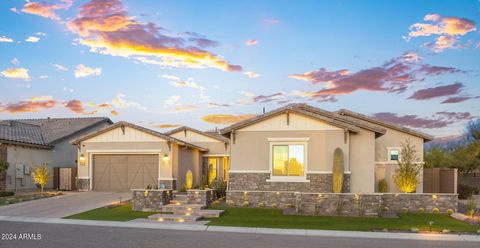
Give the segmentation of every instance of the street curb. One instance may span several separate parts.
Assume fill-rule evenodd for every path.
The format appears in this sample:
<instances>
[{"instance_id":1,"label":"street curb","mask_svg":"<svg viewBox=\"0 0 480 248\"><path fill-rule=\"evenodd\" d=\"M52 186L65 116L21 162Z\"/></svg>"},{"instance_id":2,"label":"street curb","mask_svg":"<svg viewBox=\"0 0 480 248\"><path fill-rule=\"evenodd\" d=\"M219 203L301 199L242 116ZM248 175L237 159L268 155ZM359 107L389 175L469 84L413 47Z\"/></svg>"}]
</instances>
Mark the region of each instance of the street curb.
<instances>
[{"instance_id":1,"label":"street curb","mask_svg":"<svg viewBox=\"0 0 480 248\"><path fill-rule=\"evenodd\" d=\"M194 231L219 232L257 234L305 236L312 237L335 237L358 238L383 239L408 240L451 241L480 242L480 235L437 234L419 233L397 233L346 231L318 230L292 229L263 228L249 227L210 226L183 224L157 223L128 222L110 221L103 221L81 220L53 218L23 217L19 216L0 216L0 221L37 223L54 224L62 224L79 225L94 226L113 227L136 228Z\"/></svg>"}]
</instances>

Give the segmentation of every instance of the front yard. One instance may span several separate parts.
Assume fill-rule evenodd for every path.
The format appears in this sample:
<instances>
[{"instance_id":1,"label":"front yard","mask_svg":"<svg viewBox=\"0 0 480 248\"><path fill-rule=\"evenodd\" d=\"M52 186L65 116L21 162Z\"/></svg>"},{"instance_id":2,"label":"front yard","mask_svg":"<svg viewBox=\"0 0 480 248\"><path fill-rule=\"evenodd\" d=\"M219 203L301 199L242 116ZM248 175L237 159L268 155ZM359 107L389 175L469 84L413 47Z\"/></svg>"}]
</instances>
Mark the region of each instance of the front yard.
<instances>
[{"instance_id":1,"label":"front yard","mask_svg":"<svg viewBox=\"0 0 480 248\"><path fill-rule=\"evenodd\" d=\"M440 232L444 229L457 232L476 232L480 227L471 225L461 221L456 220L445 214L415 214L411 213L405 214L400 214L400 218L381 218L359 217L342 217L308 216L284 215L280 209L230 208L226 208L224 213L221 218L215 219L209 219L208 225L219 226L231 226L254 227L304 229L338 230L361 231L367 231L387 229L391 231L401 230L402 231L408 231L413 227L417 228L421 231L429 231L429 222L433 220L432 231Z\"/></svg>"},{"instance_id":2,"label":"front yard","mask_svg":"<svg viewBox=\"0 0 480 248\"><path fill-rule=\"evenodd\" d=\"M85 212L66 217L64 219L74 219L93 220L116 221L127 221L139 218L146 218L150 215L155 214L154 212L146 212L132 211L131 204L127 204L114 207L104 207L95 209Z\"/></svg>"},{"instance_id":3,"label":"front yard","mask_svg":"<svg viewBox=\"0 0 480 248\"><path fill-rule=\"evenodd\" d=\"M283 215L280 209L231 208L230 208L225 208L225 213L219 218L204 219L210 221L207 225L216 226L229 226L252 227L304 229L337 230L362 231L380 231L385 228L391 231L410 231L411 228L417 228L421 231L429 231L429 222L433 220L432 231L441 232L444 228L454 232L476 232L480 227L471 225L461 221L456 220L445 214L401 214L399 218L378 218L356 217L334 217L312 216L305 216ZM142 212L132 211L130 203L120 206L107 208L103 207L67 217L69 219L101 220L114 221L127 221L139 218L145 218L156 213L150 212Z\"/></svg>"}]
</instances>

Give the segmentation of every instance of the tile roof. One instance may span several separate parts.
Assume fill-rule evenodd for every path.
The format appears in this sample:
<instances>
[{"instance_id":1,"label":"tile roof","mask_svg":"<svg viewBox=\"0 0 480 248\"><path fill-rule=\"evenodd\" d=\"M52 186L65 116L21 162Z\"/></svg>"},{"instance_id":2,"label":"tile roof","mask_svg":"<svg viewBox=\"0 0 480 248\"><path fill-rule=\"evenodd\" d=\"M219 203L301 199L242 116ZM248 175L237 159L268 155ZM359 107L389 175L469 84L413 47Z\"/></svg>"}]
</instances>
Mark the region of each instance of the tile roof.
<instances>
[{"instance_id":1,"label":"tile roof","mask_svg":"<svg viewBox=\"0 0 480 248\"><path fill-rule=\"evenodd\" d=\"M170 135L186 130L200 134L220 141L228 143L229 141L229 139L223 136L217 132L213 131L208 131L204 132L187 126L183 126L176 128L165 133L165 134L170 136Z\"/></svg>"},{"instance_id":2,"label":"tile roof","mask_svg":"<svg viewBox=\"0 0 480 248\"><path fill-rule=\"evenodd\" d=\"M8 142L23 143L32 145L45 146L49 146L45 141L40 126L20 122L16 121L0 121L0 142Z\"/></svg>"},{"instance_id":3,"label":"tile roof","mask_svg":"<svg viewBox=\"0 0 480 248\"><path fill-rule=\"evenodd\" d=\"M28 145L35 145L48 147L52 147L57 142L61 140L96 124L103 122L113 123L109 118L97 117L90 118L57 118L35 119L27 119L5 120L0 120L0 140L7 142L18 143Z\"/></svg>"},{"instance_id":4,"label":"tile roof","mask_svg":"<svg viewBox=\"0 0 480 248\"><path fill-rule=\"evenodd\" d=\"M14 120L16 121L35 125L40 126L46 143L50 144L60 140L101 122L107 122L112 123L110 119L105 117L89 117L85 118L57 118L35 119L24 119Z\"/></svg>"}]
</instances>

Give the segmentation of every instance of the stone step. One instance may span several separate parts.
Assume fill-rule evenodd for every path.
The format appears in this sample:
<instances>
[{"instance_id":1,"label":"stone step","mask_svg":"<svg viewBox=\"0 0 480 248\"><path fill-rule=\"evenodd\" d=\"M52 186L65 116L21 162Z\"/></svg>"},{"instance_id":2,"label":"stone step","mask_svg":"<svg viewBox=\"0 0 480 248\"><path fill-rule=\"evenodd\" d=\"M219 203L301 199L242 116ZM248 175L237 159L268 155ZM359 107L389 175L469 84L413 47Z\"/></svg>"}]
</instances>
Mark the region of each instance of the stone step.
<instances>
[{"instance_id":1,"label":"stone step","mask_svg":"<svg viewBox=\"0 0 480 248\"><path fill-rule=\"evenodd\" d=\"M194 222L202 218L201 216L197 216L189 215L191 216L185 215L165 214L155 214L150 216L149 215L148 219L157 221L162 222L166 221L167 222L171 221L174 222Z\"/></svg>"},{"instance_id":2,"label":"stone step","mask_svg":"<svg viewBox=\"0 0 480 248\"><path fill-rule=\"evenodd\" d=\"M200 204L182 204L178 205L174 204L167 204L169 205L162 206L162 212L171 212L184 210L185 211L200 210L205 208L205 206Z\"/></svg>"},{"instance_id":3,"label":"stone step","mask_svg":"<svg viewBox=\"0 0 480 248\"><path fill-rule=\"evenodd\" d=\"M200 210L189 210L191 211L185 210L175 210L172 212L176 215L196 216L200 216L206 218L216 218L220 217L221 214L223 214L224 210L209 210L204 209Z\"/></svg>"}]
</instances>

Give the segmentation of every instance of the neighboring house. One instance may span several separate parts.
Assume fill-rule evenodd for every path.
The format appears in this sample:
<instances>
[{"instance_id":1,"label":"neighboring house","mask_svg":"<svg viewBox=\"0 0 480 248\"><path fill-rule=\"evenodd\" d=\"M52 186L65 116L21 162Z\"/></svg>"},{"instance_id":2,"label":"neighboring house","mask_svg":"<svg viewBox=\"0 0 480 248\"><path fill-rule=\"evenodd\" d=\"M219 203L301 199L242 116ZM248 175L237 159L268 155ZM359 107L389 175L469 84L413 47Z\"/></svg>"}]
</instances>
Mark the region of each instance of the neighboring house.
<instances>
[{"instance_id":1,"label":"neighboring house","mask_svg":"<svg viewBox=\"0 0 480 248\"><path fill-rule=\"evenodd\" d=\"M185 183L185 172L191 170L194 176L193 185L198 187L201 183L202 169L201 159L203 153L208 152L208 149L146 128L122 121L93 133L84 136L71 142L79 146L78 179L79 189L84 190L111 191L127 191L141 188L152 187L180 189Z\"/></svg>"},{"instance_id":2,"label":"neighboring house","mask_svg":"<svg viewBox=\"0 0 480 248\"><path fill-rule=\"evenodd\" d=\"M229 139L215 132L203 132L190 127L182 126L166 133L167 135L208 149L208 152L202 154L202 175L206 175L208 184L211 184L214 180L218 179L226 181L228 180L229 161L230 152L229 145ZM186 171L180 167L179 176L185 175Z\"/></svg>"},{"instance_id":3,"label":"neighboring house","mask_svg":"<svg viewBox=\"0 0 480 248\"><path fill-rule=\"evenodd\" d=\"M376 185L379 179L386 178L388 182L390 192L397 192L391 178L398 159L402 142L409 140L415 147L420 159L419 163L423 163L423 143L432 140L431 136L402 127L385 123L353 112L342 110L334 113L303 104L292 104L238 123L221 130L222 134L230 137L230 167L228 187L231 196L239 196L234 192L277 192L281 191L296 192L332 192L332 174L333 156L335 148L342 148L344 155L344 192L361 193L372 193L376 191ZM422 192L421 181L417 191Z\"/></svg>"},{"instance_id":4,"label":"neighboring house","mask_svg":"<svg viewBox=\"0 0 480 248\"><path fill-rule=\"evenodd\" d=\"M69 143L69 141L85 134L112 124L111 120L107 118L59 118L4 120L0 121L0 159L5 160L10 164L9 168L6 174L0 177L0 190L27 190L36 188L30 175L31 167L47 163L52 176L54 167L76 167L77 157L77 147ZM45 188L53 188L53 180L51 179Z\"/></svg>"}]
</instances>

